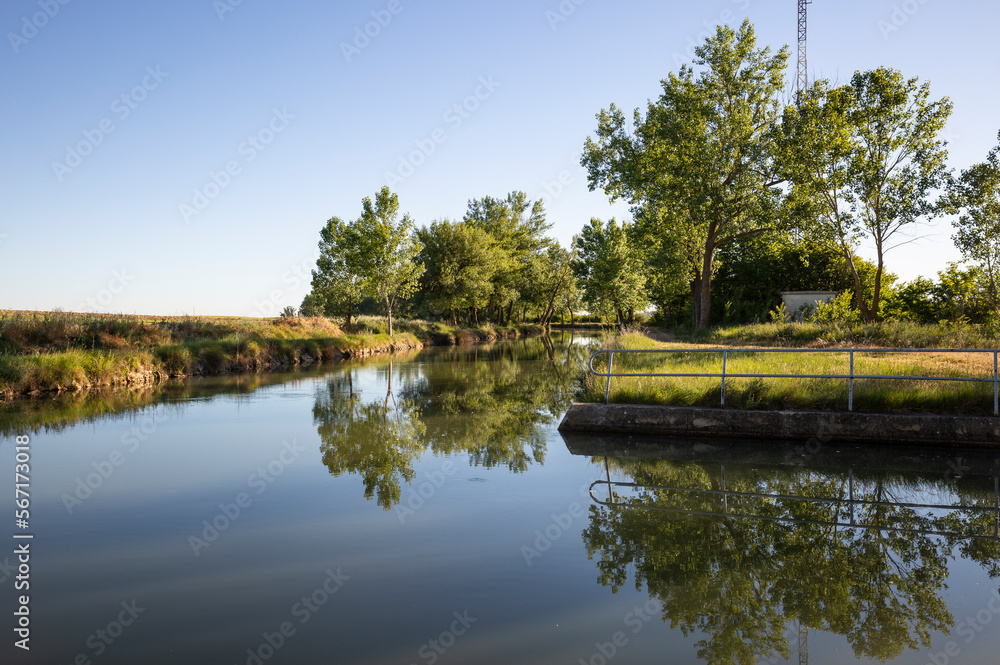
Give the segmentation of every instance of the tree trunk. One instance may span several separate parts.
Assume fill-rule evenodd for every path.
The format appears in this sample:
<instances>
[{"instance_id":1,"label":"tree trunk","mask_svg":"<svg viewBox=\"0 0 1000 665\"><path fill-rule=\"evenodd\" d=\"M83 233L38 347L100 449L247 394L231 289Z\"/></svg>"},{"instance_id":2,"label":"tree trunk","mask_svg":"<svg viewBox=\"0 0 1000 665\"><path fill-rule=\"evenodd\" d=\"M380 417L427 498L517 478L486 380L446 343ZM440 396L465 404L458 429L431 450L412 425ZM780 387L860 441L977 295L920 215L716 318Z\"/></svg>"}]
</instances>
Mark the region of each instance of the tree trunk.
<instances>
[{"instance_id":1,"label":"tree trunk","mask_svg":"<svg viewBox=\"0 0 1000 665\"><path fill-rule=\"evenodd\" d=\"M393 334L392 307L390 299L386 296L385 301L387 309L388 329L388 333L391 338Z\"/></svg>"},{"instance_id":2,"label":"tree trunk","mask_svg":"<svg viewBox=\"0 0 1000 665\"><path fill-rule=\"evenodd\" d=\"M841 248L844 254L845 261L852 275L855 285L855 298L863 317L866 322L871 322L873 319L871 311L865 301L863 291L863 287L860 276L854 263L852 254L848 248L842 246Z\"/></svg>"},{"instance_id":3,"label":"tree trunk","mask_svg":"<svg viewBox=\"0 0 1000 665\"><path fill-rule=\"evenodd\" d=\"M869 318L867 322L874 322L878 317L880 309L881 283L881 278L884 270L881 250L878 251L878 263L876 272L872 303L868 313Z\"/></svg>"}]
</instances>

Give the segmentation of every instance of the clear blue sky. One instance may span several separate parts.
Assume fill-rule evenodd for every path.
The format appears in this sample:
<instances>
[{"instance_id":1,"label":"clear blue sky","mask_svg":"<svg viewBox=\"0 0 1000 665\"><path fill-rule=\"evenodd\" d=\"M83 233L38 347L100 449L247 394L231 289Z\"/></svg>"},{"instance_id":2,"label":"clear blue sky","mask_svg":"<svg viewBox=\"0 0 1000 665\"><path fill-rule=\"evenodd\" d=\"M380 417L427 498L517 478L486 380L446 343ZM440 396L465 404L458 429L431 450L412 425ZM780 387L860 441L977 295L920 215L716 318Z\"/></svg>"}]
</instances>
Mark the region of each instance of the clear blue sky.
<instances>
[{"instance_id":1,"label":"clear blue sky","mask_svg":"<svg viewBox=\"0 0 1000 665\"><path fill-rule=\"evenodd\" d=\"M469 199L520 189L545 198L554 235L565 245L590 217L628 216L626 205L610 206L603 192L589 192L577 153L596 126L595 113L612 102L630 110L659 95L659 83L719 21L753 20L761 43L778 47L796 40L796 0L722 0L665 3L661 0L337 1L196 0L181 2L9 0L0 8L3 154L0 178L0 308L255 315L302 301L322 224L330 217L357 218L362 197L374 194L421 143L428 155L392 188L420 226L442 217L461 218ZM887 65L932 82L933 95L953 98L950 164L958 170L984 158L999 130L996 32L1000 11L997 3L932 0L817 0L810 7L810 65L813 75L846 81L855 70ZM934 273L958 257L945 222L927 239L889 254L889 267L905 279Z\"/></svg>"}]
</instances>

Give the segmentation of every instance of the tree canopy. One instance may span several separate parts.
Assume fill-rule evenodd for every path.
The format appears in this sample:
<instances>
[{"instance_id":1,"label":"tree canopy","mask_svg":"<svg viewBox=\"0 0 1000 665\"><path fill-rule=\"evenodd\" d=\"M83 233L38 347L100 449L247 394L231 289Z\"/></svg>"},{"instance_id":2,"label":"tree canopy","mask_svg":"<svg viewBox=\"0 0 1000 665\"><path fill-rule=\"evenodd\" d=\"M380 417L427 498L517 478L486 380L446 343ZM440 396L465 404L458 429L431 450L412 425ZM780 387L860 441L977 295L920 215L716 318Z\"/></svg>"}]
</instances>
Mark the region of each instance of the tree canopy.
<instances>
[{"instance_id":1,"label":"tree canopy","mask_svg":"<svg viewBox=\"0 0 1000 665\"><path fill-rule=\"evenodd\" d=\"M711 283L717 250L725 244L772 229L778 222L782 179L774 162L777 123L789 51L786 47L773 54L768 47L758 48L753 27L747 19L737 31L723 25L696 50L695 69L686 65L663 81L661 98L649 104L644 118L637 109L634 114L635 133L630 132L624 114L614 105L598 114L597 140L587 138L582 163L587 169L590 188L602 187L612 200L625 199L632 203L634 215L657 222L646 227L658 240L685 252L687 261L668 269L686 271L691 285L694 323L700 328L710 322Z\"/></svg>"}]
</instances>

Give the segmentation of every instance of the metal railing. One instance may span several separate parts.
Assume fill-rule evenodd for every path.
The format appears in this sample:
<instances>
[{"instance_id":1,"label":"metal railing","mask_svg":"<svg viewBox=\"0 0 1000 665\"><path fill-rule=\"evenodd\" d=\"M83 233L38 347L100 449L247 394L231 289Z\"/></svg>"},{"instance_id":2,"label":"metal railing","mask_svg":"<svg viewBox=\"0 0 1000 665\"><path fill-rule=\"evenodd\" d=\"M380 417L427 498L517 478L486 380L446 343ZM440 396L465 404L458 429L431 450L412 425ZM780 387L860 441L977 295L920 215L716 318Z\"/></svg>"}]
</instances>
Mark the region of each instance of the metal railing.
<instances>
[{"instance_id":1,"label":"metal railing","mask_svg":"<svg viewBox=\"0 0 1000 665\"><path fill-rule=\"evenodd\" d=\"M611 381L615 377L721 378L721 405L725 406L726 378L788 378L811 379L842 379L848 381L848 410L853 411L854 380L902 380L992 383L994 388L994 416L1000 415L1000 375L998 371L998 356L1000 349L899 349L893 348L845 349L727 348L694 349L601 350L594 352L588 362L588 370L596 376L607 377L604 404L608 403ZM878 354L882 353L978 353L991 354L993 358L993 377L970 377L860 374L855 372L855 354ZM735 353L751 354L760 353L845 353L849 355L849 374L787 374L727 373L729 355ZM722 373L613 373L614 355L651 354L665 354L692 353L722 353ZM594 359L601 354L608 354L608 372L600 372L593 367Z\"/></svg>"}]
</instances>

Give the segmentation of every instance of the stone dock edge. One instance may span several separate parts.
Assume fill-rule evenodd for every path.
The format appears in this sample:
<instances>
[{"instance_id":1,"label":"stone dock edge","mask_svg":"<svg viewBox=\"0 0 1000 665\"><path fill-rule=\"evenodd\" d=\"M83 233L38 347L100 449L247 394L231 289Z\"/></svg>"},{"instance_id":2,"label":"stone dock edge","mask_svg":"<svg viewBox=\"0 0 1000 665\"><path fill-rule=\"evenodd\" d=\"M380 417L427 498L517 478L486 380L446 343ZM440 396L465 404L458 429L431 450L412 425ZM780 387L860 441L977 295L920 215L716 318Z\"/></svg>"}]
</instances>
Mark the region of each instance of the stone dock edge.
<instances>
[{"instance_id":1,"label":"stone dock edge","mask_svg":"<svg viewBox=\"0 0 1000 665\"><path fill-rule=\"evenodd\" d=\"M741 410L737 409L613 404L573 403L559 425L559 432L639 434L693 437L737 437L746 439L803 440L817 439L821 441L879 444L919 444L937 446L977 446L1000 447L1000 418L984 416L914 414L884 414L820 411Z\"/></svg>"}]
</instances>

